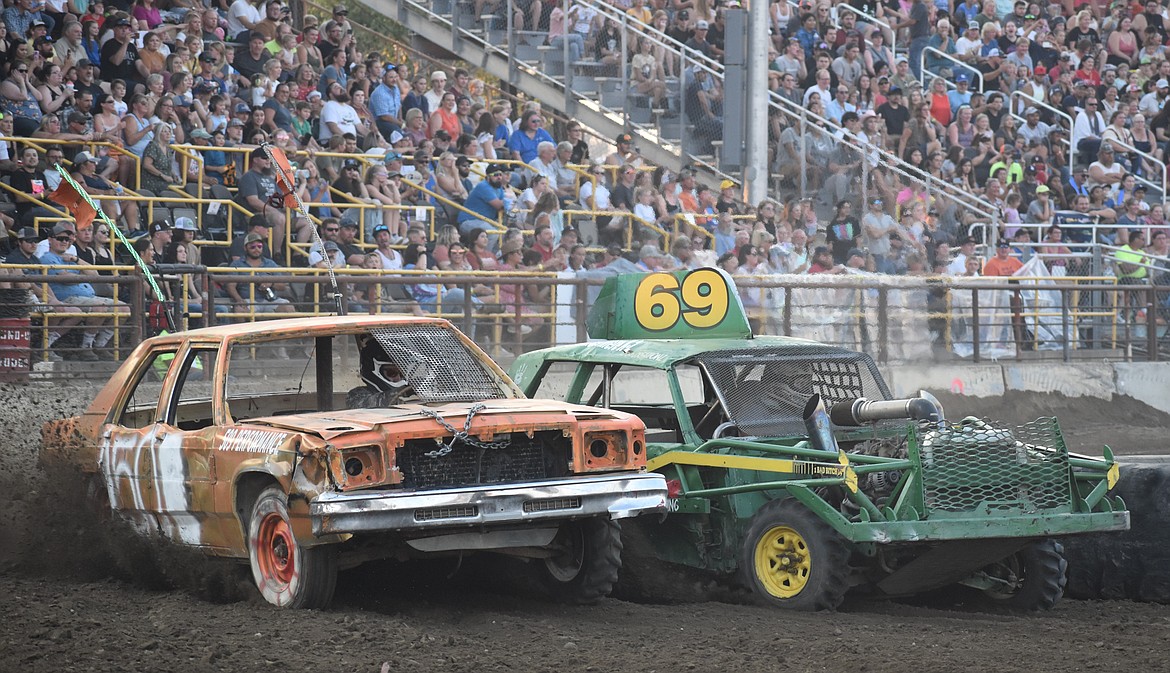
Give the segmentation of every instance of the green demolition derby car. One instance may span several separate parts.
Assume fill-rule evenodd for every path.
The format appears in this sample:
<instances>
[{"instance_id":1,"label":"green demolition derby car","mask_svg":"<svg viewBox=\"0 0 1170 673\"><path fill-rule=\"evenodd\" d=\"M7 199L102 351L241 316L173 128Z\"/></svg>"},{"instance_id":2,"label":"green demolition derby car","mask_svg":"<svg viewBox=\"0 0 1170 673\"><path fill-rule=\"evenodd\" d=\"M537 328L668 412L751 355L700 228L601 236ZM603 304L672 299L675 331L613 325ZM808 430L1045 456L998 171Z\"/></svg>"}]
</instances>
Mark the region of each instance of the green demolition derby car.
<instances>
[{"instance_id":1,"label":"green demolition derby car","mask_svg":"<svg viewBox=\"0 0 1170 673\"><path fill-rule=\"evenodd\" d=\"M668 479L670 512L662 522L635 522L659 559L722 574L738 573L749 588L774 605L801 610L834 609L854 586L878 595L905 596L956 584L974 587L996 602L1019 610L1051 609L1063 596L1067 565L1056 536L1128 529L1130 516L1120 498L1108 496L1119 470L1107 446L1102 459L1069 454L1054 417L1011 428L973 418L950 421L930 394L894 401L874 362L865 354L794 338L753 336L729 275L707 268L688 272L623 275L606 280L588 319L591 342L541 350L518 357L509 373L526 394L636 413L647 425L647 465Z\"/></svg>"}]
</instances>

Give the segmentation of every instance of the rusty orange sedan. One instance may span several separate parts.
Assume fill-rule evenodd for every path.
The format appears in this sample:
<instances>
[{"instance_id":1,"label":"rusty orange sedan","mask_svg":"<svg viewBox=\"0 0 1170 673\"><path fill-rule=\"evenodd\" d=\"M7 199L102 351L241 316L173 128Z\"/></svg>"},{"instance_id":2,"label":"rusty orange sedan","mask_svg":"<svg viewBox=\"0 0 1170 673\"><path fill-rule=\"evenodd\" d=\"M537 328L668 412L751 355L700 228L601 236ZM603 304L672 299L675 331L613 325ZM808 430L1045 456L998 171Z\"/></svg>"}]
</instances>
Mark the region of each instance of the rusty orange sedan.
<instances>
[{"instance_id":1,"label":"rusty orange sedan","mask_svg":"<svg viewBox=\"0 0 1170 673\"><path fill-rule=\"evenodd\" d=\"M398 315L290 319L214 327L148 339L135 350L81 416L47 424L43 449L45 460L69 463L86 473L96 498L144 534L161 536L215 555L248 560L259 592L273 605L294 608L323 608L332 599L338 568L377 558L411 558L485 550L531 559L555 596L573 602L593 602L610 593L620 567L619 519L666 511L666 486L662 475L646 472L644 424L631 414L551 401L526 399L504 372L472 342L445 320Z\"/></svg>"}]
</instances>

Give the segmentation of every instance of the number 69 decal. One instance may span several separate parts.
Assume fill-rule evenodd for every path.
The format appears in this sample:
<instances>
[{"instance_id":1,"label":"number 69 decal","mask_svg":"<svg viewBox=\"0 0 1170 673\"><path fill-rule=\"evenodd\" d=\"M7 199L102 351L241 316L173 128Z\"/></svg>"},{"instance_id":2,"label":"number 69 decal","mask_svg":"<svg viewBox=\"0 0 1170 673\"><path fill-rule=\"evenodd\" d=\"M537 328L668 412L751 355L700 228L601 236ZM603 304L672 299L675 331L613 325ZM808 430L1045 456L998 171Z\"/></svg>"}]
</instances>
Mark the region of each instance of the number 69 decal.
<instances>
[{"instance_id":1,"label":"number 69 decal","mask_svg":"<svg viewBox=\"0 0 1170 673\"><path fill-rule=\"evenodd\" d=\"M634 307L635 318L640 326L649 331L665 331L675 326L680 319L692 328L706 329L718 326L727 315L731 301L728 285L721 274L714 269L704 268L691 271L680 280L674 276L666 273L653 273L641 280L635 292Z\"/></svg>"}]
</instances>

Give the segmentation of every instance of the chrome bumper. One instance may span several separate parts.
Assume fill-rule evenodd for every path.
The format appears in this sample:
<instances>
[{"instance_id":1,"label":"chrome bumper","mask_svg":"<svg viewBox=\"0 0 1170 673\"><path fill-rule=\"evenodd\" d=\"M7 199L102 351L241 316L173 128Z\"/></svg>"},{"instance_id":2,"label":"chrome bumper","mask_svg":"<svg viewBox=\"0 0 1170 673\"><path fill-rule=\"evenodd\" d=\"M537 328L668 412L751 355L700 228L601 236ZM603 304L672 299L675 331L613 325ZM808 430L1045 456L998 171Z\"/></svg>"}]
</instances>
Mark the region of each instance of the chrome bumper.
<instances>
[{"instance_id":1,"label":"chrome bumper","mask_svg":"<svg viewBox=\"0 0 1170 673\"><path fill-rule=\"evenodd\" d=\"M429 530L441 528L486 526L566 519L605 515L614 520L650 513L665 512L667 491L664 477L656 473L623 474L580 477L548 481L463 487L436 491L364 491L322 494L310 503L310 514L314 535L404 530Z\"/></svg>"}]
</instances>

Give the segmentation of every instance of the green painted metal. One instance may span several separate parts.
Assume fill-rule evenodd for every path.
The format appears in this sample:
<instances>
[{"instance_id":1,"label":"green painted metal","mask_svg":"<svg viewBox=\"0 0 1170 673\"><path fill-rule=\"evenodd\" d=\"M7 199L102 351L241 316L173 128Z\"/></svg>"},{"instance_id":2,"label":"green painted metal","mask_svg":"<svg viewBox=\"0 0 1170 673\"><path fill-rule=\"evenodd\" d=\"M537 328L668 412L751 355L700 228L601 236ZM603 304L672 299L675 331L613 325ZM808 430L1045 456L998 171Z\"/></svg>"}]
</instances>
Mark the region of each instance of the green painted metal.
<instances>
[{"instance_id":1,"label":"green painted metal","mask_svg":"<svg viewBox=\"0 0 1170 673\"><path fill-rule=\"evenodd\" d=\"M847 452L849 478L864 486L853 491L846 476L795 472L795 465L838 464L839 453L817 449L803 436L704 439L697 434L679 380L678 367L692 365L702 356L726 351L750 363L753 349L808 355L810 346L825 354L852 353L813 342L782 337L732 337L708 334L709 338L631 338L561 346L525 354L516 360L509 374L527 394L535 391L552 362L577 362L567 401L580 402L592 369L600 365L665 370L679 429L686 443L654 443L647 446L647 457L667 479L678 480L683 490L664 523L637 523L652 529L656 553L665 560L720 572L735 571L744 533L756 512L771 500L794 497L852 544L859 556L876 558L882 545L925 545L943 541L1042 537L1127 529L1130 516L1120 498L1108 496L1107 476L1115 464L1108 448L1104 459L1068 453L1056 419L1042 419L1018 428L1001 427L972 418L934 426L909 422L834 430L839 443L848 448L864 441L905 440L902 455ZM631 310L625 302L645 275L614 280L600 308L609 315L595 324L603 333L631 335L624 317ZM671 462L671 451L745 459L722 466L694 465ZM777 469L762 469L756 460L777 461Z\"/></svg>"},{"instance_id":2,"label":"green painted metal","mask_svg":"<svg viewBox=\"0 0 1170 673\"><path fill-rule=\"evenodd\" d=\"M587 319L587 330L590 337L596 339L673 339L746 338L753 336L732 277L720 269L706 269L621 275L608 278L595 301ZM691 320L710 316L713 320ZM676 319L663 318L663 313Z\"/></svg>"}]
</instances>

